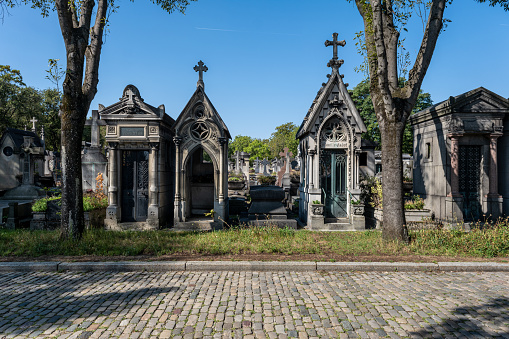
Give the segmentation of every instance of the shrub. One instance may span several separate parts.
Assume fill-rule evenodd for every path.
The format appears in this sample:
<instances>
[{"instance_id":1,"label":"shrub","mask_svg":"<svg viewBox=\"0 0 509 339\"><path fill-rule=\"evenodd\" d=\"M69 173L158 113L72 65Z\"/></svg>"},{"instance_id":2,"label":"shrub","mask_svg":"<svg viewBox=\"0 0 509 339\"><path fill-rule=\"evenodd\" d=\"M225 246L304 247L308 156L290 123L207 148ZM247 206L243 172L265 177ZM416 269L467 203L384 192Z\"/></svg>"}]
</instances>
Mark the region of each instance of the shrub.
<instances>
[{"instance_id":1,"label":"shrub","mask_svg":"<svg viewBox=\"0 0 509 339\"><path fill-rule=\"evenodd\" d=\"M260 184L275 184L276 180L275 176L267 176L261 175L260 177L259 175L257 179Z\"/></svg>"},{"instance_id":2,"label":"shrub","mask_svg":"<svg viewBox=\"0 0 509 339\"><path fill-rule=\"evenodd\" d=\"M55 196L53 197L43 198L35 201L33 205L32 206L32 211L35 212L46 212L47 210L47 205L48 201L57 200L61 198L60 196Z\"/></svg>"},{"instance_id":3,"label":"shrub","mask_svg":"<svg viewBox=\"0 0 509 339\"><path fill-rule=\"evenodd\" d=\"M228 180L230 182L237 182L244 181L244 177L242 173L233 173L229 175Z\"/></svg>"},{"instance_id":4,"label":"shrub","mask_svg":"<svg viewBox=\"0 0 509 339\"><path fill-rule=\"evenodd\" d=\"M420 210L424 209L424 200L418 195L414 195L411 200L405 202L404 206L406 210L415 209Z\"/></svg>"}]
</instances>

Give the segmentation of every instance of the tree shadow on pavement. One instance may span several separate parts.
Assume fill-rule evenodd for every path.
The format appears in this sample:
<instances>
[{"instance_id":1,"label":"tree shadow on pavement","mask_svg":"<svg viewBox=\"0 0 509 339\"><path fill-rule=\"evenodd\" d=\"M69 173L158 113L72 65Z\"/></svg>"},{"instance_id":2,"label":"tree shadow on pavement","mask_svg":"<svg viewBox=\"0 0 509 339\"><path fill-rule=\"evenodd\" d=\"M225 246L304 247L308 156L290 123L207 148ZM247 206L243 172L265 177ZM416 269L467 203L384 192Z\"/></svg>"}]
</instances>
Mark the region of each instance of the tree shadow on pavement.
<instances>
[{"instance_id":1,"label":"tree shadow on pavement","mask_svg":"<svg viewBox=\"0 0 509 339\"><path fill-rule=\"evenodd\" d=\"M31 274L31 278L24 278L22 273L9 275L9 279L0 279L0 336L6 334L25 335L35 330L46 324L57 324L59 328L67 328L73 325L74 321L79 318L94 318L100 316L107 316L115 312L128 312L135 306L140 306L140 299L144 302L152 296L151 300L156 298L168 301L183 293L187 286L172 286L162 283L157 283L152 276L141 286L133 281L139 282L146 277L142 271L135 274L101 273L95 274L66 273L55 275L40 273ZM165 294L161 299L159 294ZM81 329L87 324L82 324Z\"/></svg>"},{"instance_id":2,"label":"tree shadow on pavement","mask_svg":"<svg viewBox=\"0 0 509 339\"><path fill-rule=\"evenodd\" d=\"M409 333L410 337L434 338L454 334L454 338L458 334L468 338L478 338L509 337L509 299L505 297L492 298L490 302L476 306L464 306L454 309L450 317L437 323L431 323L417 332L413 332Z\"/></svg>"}]
</instances>

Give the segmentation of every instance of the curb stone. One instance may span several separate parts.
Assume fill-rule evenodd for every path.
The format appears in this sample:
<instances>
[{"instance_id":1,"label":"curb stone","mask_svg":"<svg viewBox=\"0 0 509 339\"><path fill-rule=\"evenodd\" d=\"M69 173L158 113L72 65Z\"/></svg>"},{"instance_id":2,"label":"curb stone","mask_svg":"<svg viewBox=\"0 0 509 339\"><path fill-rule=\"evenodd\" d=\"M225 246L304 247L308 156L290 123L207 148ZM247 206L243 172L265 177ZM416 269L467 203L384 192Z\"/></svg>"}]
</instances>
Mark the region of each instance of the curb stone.
<instances>
[{"instance_id":1,"label":"curb stone","mask_svg":"<svg viewBox=\"0 0 509 339\"><path fill-rule=\"evenodd\" d=\"M44 272L53 272L57 271L58 266L60 262L0 262L0 272L37 272L35 271Z\"/></svg>"},{"instance_id":2,"label":"curb stone","mask_svg":"<svg viewBox=\"0 0 509 339\"><path fill-rule=\"evenodd\" d=\"M381 272L406 272L429 271L439 271L439 265L432 263L418 263L396 262L317 262L317 270L330 271L358 271Z\"/></svg>"},{"instance_id":3,"label":"curb stone","mask_svg":"<svg viewBox=\"0 0 509 339\"><path fill-rule=\"evenodd\" d=\"M107 271L118 272L141 271L151 271L155 272L166 271L185 271L185 262L181 261L165 261L153 262L131 261L126 261L124 262L79 262L67 263L63 262L58 265L58 271Z\"/></svg>"},{"instance_id":4,"label":"curb stone","mask_svg":"<svg viewBox=\"0 0 509 339\"><path fill-rule=\"evenodd\" d=\"M290 261L286 262L274 261L265 262L261 261L155 261L124 261L122 262L0 262L0 272L46 272L69 271L97 271L120 272L143 271L155 272L178 271L282 271L297 272L328 271L344 272L351 271L374 272L504 272L509 272L509 263L483 262L449 262L427 263L399 262L312 262L308 261L302 262Z\"/></svg>"}]
</instances>

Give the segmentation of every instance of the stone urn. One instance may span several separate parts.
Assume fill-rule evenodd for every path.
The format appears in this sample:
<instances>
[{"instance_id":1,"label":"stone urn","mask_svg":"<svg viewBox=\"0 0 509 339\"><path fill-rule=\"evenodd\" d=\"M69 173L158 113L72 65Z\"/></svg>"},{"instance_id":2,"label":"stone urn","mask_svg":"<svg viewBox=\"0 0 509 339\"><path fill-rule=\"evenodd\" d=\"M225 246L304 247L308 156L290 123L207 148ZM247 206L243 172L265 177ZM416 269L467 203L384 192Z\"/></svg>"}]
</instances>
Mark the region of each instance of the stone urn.
<instances>
[{"instance_id":1,"label":"stone urn","mask_svg":"<svg viewBox=\"0 0 509 339\"><path fill-rule=\"evenodd\" d=\"M352 204L352 211L354 215L364 215L365 207L365 205L363 204Z\"/></svg>"},{"instance_id":2,"label":"stone urn","mask_svg":"<svg viewBox=\"0 0 509 339\"><path fill-rule=\"evenodd\" d=\"M324 214L324 204L312 204L311 209L312 215L319 216L323 216Z\"/></svg>"},{"instance_id":3,"label":"stone urn","mask_svg":"<svg viewBox=\"0 0 509 339\"><path fill-rule=\"evenodd\" d=\"M245 185L245 181L228 181L228 189L231 190L236 191L241 190L243 189Z\"/></svg>"}]
</instances>

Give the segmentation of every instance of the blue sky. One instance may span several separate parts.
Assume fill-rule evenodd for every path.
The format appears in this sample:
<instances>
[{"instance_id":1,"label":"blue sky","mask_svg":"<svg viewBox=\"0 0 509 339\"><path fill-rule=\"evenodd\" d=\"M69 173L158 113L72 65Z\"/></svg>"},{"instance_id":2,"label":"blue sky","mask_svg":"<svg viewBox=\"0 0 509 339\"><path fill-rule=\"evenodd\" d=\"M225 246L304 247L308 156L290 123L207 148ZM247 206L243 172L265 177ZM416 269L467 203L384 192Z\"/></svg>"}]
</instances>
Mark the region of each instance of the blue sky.
<instances>
[{"instance_id":1,"label":"blue sky","mask_svg":"<svg viewBox=\"0 0 509 339\"><path fill-rule=\"evenodd\" d=\"M338 32L340 39L346 40L346 46L339 49L339 56L346 61L340 70L345 74L344 80L352 88L364 78L353 69L362 62L354 44L354 34L363 28L362 20L353 4L343 0L330 1L268 0L251 1L229 0L201 0L191 3L185 15L174 13L169 15L148 1L119 2L119 11L112 15L100 62L98 92L90 108L97 109L99 103L107 106L116 102L127 84L136 85L146 102L155 106L164 104L169 115L176 119L194 91L198 75L192 68L202 59L210 70L204 76L206 92L233 135L247 135L260 138L268 138L276 126L289 122L300 124L329 70L326 65L332 54L332 47L324 47L324 41L332 38L332 32ZM422 89L430 93L434 102L483 86L505 97L509 97L509 13L471 0L457 0L445 11L445 16L452 21L440 38ZM45 79L48 59L57 57L65 66L65 51L56 14L44 19L38 11L23 6L11 10L0 27L0 63L21 70L25 84L39 88L51 87L51 83ZM420 43L422 28L418 19L410 25L406 45L413 59Z\"/></svg>"}]
</instances>

